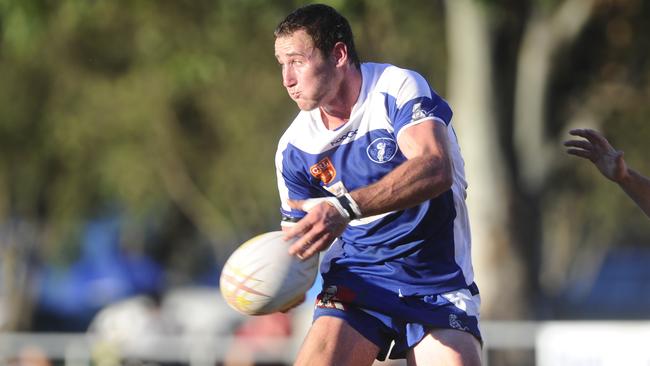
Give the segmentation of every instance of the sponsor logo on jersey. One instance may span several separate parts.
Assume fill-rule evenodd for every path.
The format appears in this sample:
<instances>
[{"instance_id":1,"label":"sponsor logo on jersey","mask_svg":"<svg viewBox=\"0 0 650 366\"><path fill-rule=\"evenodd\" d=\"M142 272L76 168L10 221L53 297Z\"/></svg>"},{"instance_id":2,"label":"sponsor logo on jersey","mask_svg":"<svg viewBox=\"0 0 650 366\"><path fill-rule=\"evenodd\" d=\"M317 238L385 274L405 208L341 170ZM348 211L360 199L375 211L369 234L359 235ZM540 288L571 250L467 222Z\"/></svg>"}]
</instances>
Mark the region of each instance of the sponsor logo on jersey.
<instances>
[{"instance_id":1,"label":"sponsor logo on jersey","mask_svg":"<svg viewBox=\"0 0 650 366\"><path fill-rule=\"evenodd\" d=\"M350 289L346 287L340 286L330 285L321 292L317 297L315 306L318 308L326 308L333 309L346 310L347 308L346 304L352 301L357 295Z\"/></svg>"},{"instance_id":2,"label":"sponsor logo on jersey","mask_svg":"<svg viewBox=\"0 0 650 366\"><path fill-rule=\"evenodd\" d=\"M329 157L325 157L325 158L321 160L317 163L309 168L310 172L314 177L319 179L325 184L332 182L336 175L336 171Z\"/></svg>"},{"instance_id":3,"label":"sponsor logo on jersey","mask_svg":"<svg viewBox=\"0 0 650 366\"><path fill-rule=\"evenodd\" d=\"M347 139L353 138L358 132L358 128L354 130L348 131L338 138L330 143L331 146L335 146L341 143Z\"/></svg>"},{"instance_id":4,"label":"sponsor logo on jersey","mask_svg":"<svg viewBox=\"0 0 650 366\"><path fill-rule=\"evenodd\" d=\"M367 154L369 158L373 161L377 163L385 163L389 161L396 155L397 149L397 145L395 141L391 138L386 137L382 137L374 140L367 148Z\"/></svg>"}]
</instances>

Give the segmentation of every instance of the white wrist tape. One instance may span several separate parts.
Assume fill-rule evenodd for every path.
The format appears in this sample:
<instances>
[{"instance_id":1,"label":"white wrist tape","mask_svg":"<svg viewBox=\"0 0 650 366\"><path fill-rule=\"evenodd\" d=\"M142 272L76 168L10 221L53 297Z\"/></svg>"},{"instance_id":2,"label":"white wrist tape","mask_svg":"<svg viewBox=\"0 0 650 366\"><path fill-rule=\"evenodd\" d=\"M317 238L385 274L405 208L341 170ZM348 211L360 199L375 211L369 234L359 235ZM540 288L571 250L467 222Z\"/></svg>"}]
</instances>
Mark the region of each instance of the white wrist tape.
<instances>
[{"instance_id":1,"label":"white wrist tape","mask_svg":"<svg viewBox=\"0 0 650 366\"><path fill-rule=\"evenodd\" d=\"M355 200L353 199L349 193L345 193L343 197L347 198L349 205L353 213L352 217L356 219L361 217L363 216L359 206Z\"/></svg>"},{"instance_id":2,"label":"white wrist tape","mask_svg":"<svg viewBox=\"0 0 650 366\"><path fill-rule=\"evenodd\" d=\"M325 197L323 198L312 198L305 200L302 206L302 211L308 212L318 205L324 202L334 207L339 213L342 217L349 221L350 219L350 215L340 203L337 198L333 197Z\"/></svg>"}]
</instances>

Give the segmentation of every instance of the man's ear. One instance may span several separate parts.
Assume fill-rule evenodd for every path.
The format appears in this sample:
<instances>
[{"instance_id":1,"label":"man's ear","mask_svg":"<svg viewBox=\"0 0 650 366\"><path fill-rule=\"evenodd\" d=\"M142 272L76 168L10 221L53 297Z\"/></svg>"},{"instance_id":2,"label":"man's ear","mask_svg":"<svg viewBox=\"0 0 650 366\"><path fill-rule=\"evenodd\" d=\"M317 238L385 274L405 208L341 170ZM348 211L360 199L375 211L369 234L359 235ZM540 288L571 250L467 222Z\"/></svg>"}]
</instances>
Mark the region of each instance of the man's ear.
<instances>
[{"instance_id":1,"label":"man's ear","mask_svg":"<svg viewBox=\"0 0 650 366\"><path fill-rule=\"evenodd\" d=\"M333 58L335 62L337 67L340 67L344 65L348 62L348 52L346 44L342 42L337 42L334 46L331 55Z\"/></svg>"}]
</instances>

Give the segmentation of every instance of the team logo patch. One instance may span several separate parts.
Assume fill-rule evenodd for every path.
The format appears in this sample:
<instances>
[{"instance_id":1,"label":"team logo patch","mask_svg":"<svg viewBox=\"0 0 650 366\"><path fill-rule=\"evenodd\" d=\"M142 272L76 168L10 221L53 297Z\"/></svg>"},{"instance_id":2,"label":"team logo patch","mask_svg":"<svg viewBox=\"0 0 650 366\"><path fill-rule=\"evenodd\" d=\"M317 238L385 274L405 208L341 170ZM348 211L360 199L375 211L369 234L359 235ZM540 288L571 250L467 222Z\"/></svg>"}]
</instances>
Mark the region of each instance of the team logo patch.
<instances>
[{"instance_id":1,"label":"team logo patch","mask_svg":"<svg viewBox=\"0 0 650 366\"><path fill-rule=\"evenodd\" d=\"M462 322L458 319L458 316L454 314L450 314L449 317L449 323L450 327L456 329L465 331L470 332L470 330L468 327L464 326Z\"/></svg>"},{"instance_id":2,"label":"team logo patch","mask_svg":"<svg viewBox=\"0 0 650 366\"><path fill-rule=\"evenodd\" d=\"M329 157L324 158L314 165L310 167L310 173L316 178L320 179L324 184L328 184L334 179L336 175L336 171Z\"/></svg>"},{"instance_id":3,"label":"team logo patch","mask_svg":"<svg viewBox=\"0 0 650 366\"><path fill-rule=\"evenodd\" d=\"M426 98L422 98L420 102L415 103L412 108L412 113L411 120L414 121L434 116L434 111L437 109L438 105L433 105L432 99Z\"/></svg>"},{"instance_id":4,"label":"team logo patch","mask_svg":"<svg viewBox=\"0 0 650 366\"><path fill-rule=\"evenodd\" d=\"M390 161L396 154L397 150L397 146L395 140L385 137L375 139L368 147L367 150L367 154L370 159L375 162L381 164Z\"/></svg>"},{"instance_id":5,"label":"team logo patch","mask_svg":"<svg viewBox=\"0 0 650 366\"><path fill-rule=\"evenodd\" d=\"M317 297L315 306L318 308L323 308L345 310L347 309L346 304L352 301L357 295L350 289L346 287L340 286L330 285L321 292Z\"/></svg>"}]
</instances>

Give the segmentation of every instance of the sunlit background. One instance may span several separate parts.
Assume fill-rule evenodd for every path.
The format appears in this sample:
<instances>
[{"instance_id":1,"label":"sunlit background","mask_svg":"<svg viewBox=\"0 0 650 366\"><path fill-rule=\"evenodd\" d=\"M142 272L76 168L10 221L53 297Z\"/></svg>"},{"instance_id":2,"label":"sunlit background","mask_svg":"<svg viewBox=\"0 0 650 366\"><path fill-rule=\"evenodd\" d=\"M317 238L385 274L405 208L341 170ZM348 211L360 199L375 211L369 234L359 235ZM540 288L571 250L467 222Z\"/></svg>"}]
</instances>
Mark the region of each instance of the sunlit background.
<instances>
[{"instance_id":1,"label":"sunlit background","mask_svg":"<svg viewBox=\"0 0 650 366\"><path fill-rule=\"evenodd\" d=\"M248 0L122 0L0 0L0 326L0 362L16 365L122 364L137 365L289 365L310 321L310 300L290 313L256 318L241 317L223 303L218 290L220 267L236 246L254 235L279 228L279 206L274 167L275 143L298 110L282 88L280 70L273 55L273 28L288 12L307 2ZM602 339L648 339L650 312L650 221L617 185L602 177L590 162L566 155L562 145L572 127L600 129L615 147L624 151L628 164L648 177L650 170L650 2L641 0L355 0L326 1L350 19L361 60L390 63L419 71L454 108L454 124L465 157L476 275L482 293L486 365L584 365L585 359L610 365L650 363L648 347L639 346L622 362Z\"/></svg>"}]
</instances>

